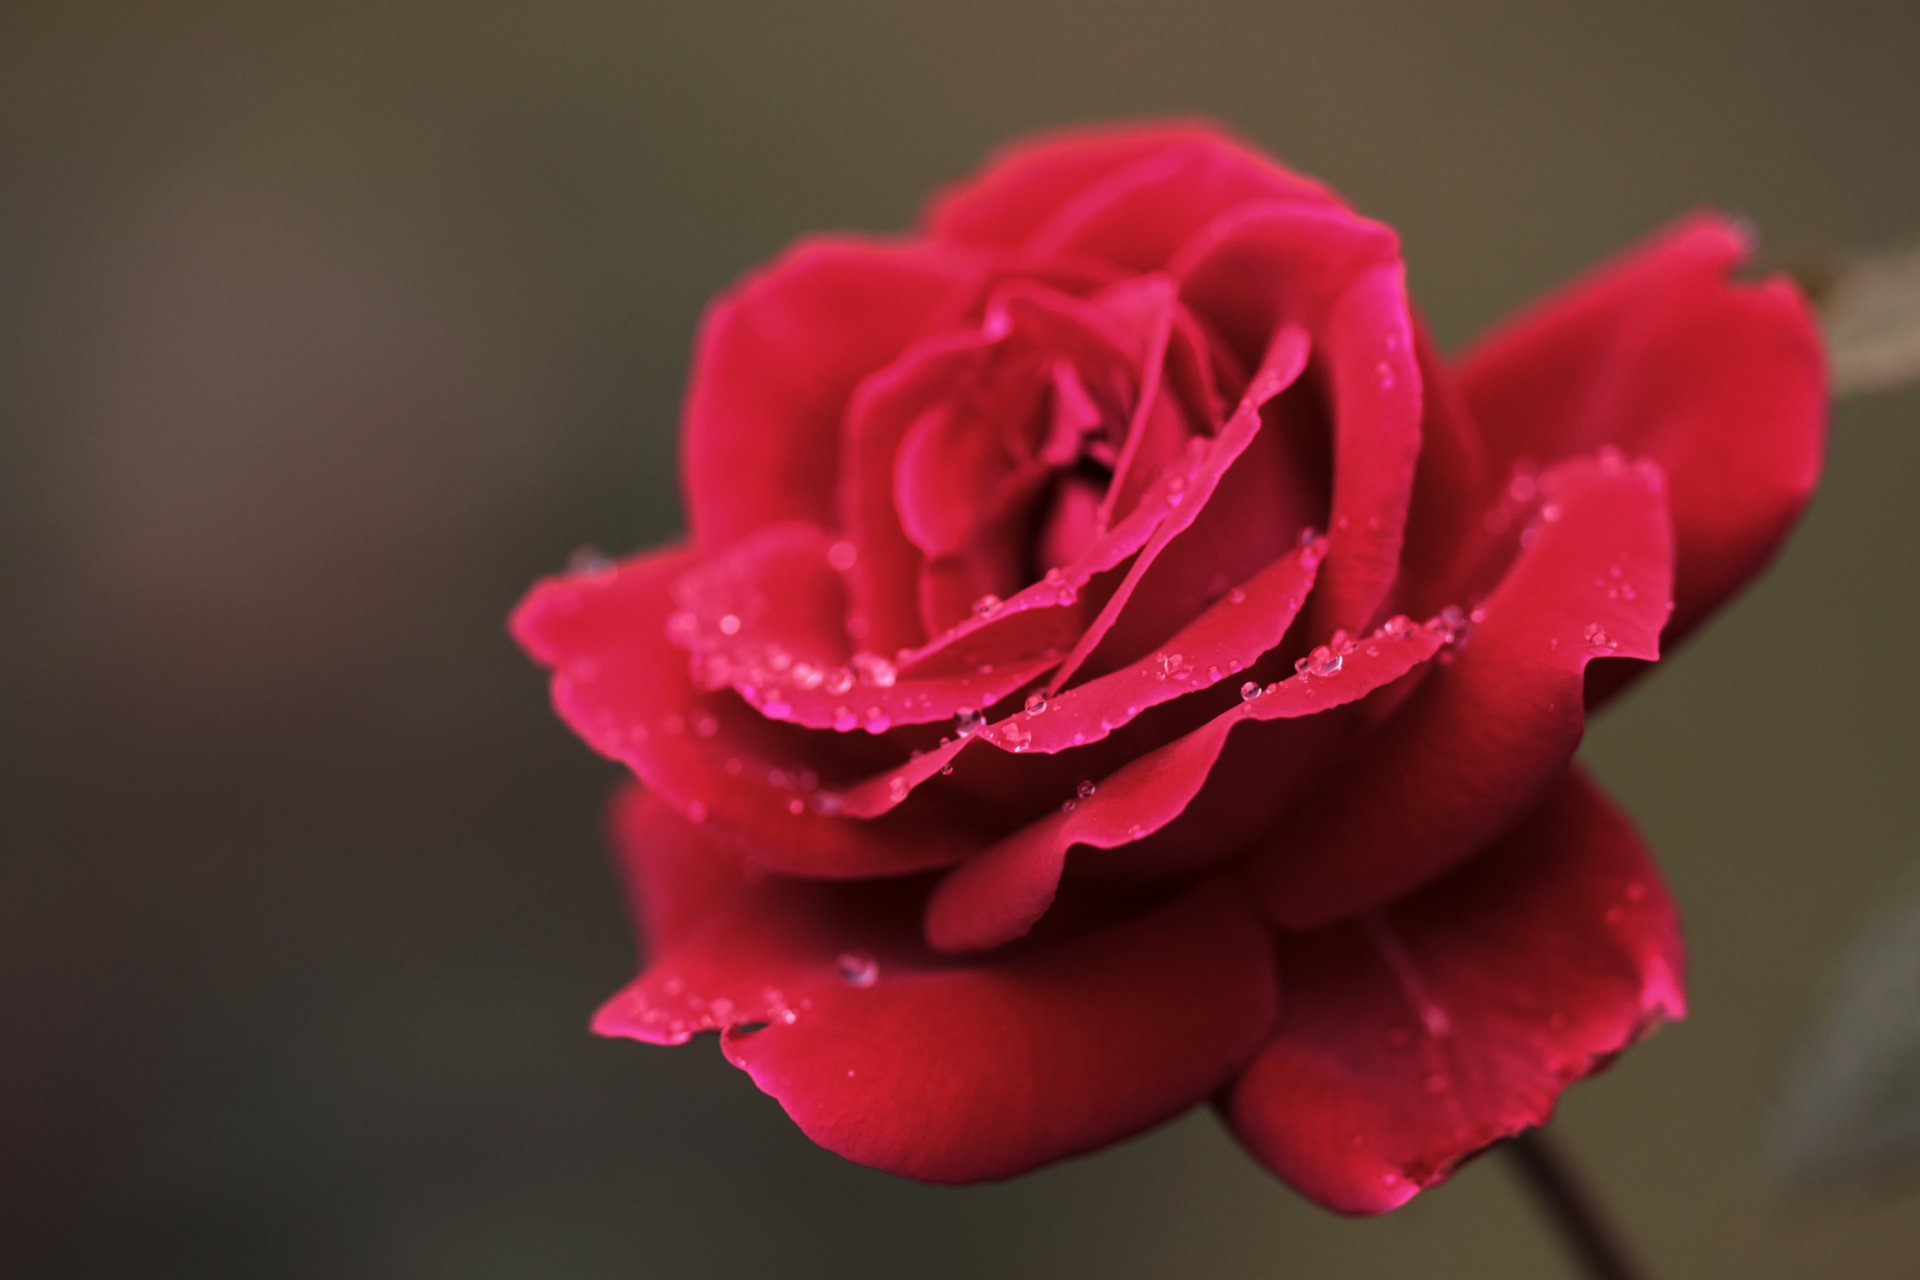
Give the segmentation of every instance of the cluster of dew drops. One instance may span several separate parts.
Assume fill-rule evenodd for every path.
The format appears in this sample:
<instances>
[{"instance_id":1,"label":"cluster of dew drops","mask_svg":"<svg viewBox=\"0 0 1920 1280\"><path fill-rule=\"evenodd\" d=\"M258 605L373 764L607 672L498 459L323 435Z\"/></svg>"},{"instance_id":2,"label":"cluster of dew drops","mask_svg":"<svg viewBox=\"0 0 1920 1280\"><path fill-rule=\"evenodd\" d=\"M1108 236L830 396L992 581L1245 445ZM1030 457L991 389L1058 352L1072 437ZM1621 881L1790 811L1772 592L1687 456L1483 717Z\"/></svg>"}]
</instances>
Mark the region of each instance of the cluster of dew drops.
<instances>
[{"instance_id":1,"label":"cluster of dew drops","mask_svg":"<svg viewBox=\"0 0 1920 1280\"><path fill-rule=\"evenodd\" d=\"M892 690L899 679L896 661L868 651L855 652L845 665L827 666L800 660L776 645L734 652L725 658L701 643L706 626L730 639L745 625L737 613L723 613L705 622L684 607L668 617L669 634L699 655L696 675L707 688L735 686L772 719L786 718L793 710L779 690L786 687L851 697L860 689ZM1558 523L1564 513L1551 494L1551 482L1529 460L1517 460L1497 506L1484 517L1489 532L1505 532L1520 513L1531 509L1534 517L1518 535L1522 549L1536 545L1543 525ZM1401 613L1385 621L1378 635L1397 641L1423 626L1446 646L1438 659L1444 666L1466 647L1485 611L1450 605L1421 625ZM791 793L785 808L796 817L812 811L831 816L840 809L840 792L823 788L813 771L771 768L768 782ZM1310 680L1338 676L1358 647L1377 657L1378 644L1338 631L1294 662L1295 678ZM877 702L860 713L849 703L837 707L830 726L838 732L883 733L893 726L885 708ZM983 689L980 707L961 706L941 747L989 729L987 711L997 699ZM1198 681L1202 673L1179 651L1153 654L1148 672L1160 681ZM709 712L664 717L658 727L669 735L688 731L712 738L719 723ZM1077 599L1077 588L1059 568L1051 568L1036 587L1047 602L1071 606ZM1635 601L1638 591L1617 562L1593 583L1609 601ZM996 743L1017 755L1030 748L1032 735L1014 715L991 726ZM576 575L605 576L618 567L603 552L589 548L575 553L567 568ZM1621 642L1596 620L1585 626L1581 637L1590 656L1616 653ZM1657 468L1627 462L1618 450L1600 450L1602 469L1617 474L1632 466L1650 487L1662 483ZM1313 529L1301 532L1298 554L1304 567L1312 568L1326 552L1327 540ZM982 623L999 616L1009 603L990 593L972 602L971 615ZM857 556L852 544L842 541L829 548L829 563L840 573L851 569ZM1243 703L1273 692L1279 684L1249 680L1238 686ZM1060 807L1067 814L1095 794L1096 784L1088 779ZM1215 684L1242 667L1237 660L1226 669L1210 664L1196 687ZM1028 718L1050 709L1046 693L1029 692L1022 708ZM889 800L904 802L912 786L898 775L889 781ZM1221 594L1228 604L1244 604L1248 593L1236 584ZM690 802L685 815L697 824L706 818L705 803ZM730 776L744 775L745 762L732 756L724 764ZM591 680L596 673L587 662L572 673L576 679ZM625 735L641 742L649 730L635 725ZM1102 736L1116 726L1104 716L1098 726ZM1071 745L1082 745L1090 735L1076 730ZM937 772L949 776L955 767L949 761ZM1126 707L1127 720L1139 714L1139 706ZM992 664L982 664L980 674L991 675Z\"/></svg>"}]
</instances>

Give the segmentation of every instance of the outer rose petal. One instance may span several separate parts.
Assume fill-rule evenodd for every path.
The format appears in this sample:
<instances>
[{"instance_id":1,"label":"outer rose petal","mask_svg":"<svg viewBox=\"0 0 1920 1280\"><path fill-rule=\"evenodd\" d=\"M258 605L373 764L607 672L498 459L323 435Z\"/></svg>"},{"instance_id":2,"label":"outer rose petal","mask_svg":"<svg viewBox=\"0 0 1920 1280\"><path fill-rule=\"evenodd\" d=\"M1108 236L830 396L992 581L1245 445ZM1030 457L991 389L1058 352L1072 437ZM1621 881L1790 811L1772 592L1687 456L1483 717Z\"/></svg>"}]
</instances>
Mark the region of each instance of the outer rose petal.
<instances>
[{"instance_id":1,"label":"outer rose petal","mask_svg":"<svg viewBox=\"0 0 1920 1280\"><path fill-rule=\"evenodd\" d=\"M796 518L831 528L836 519L842 417L859 379L897 357L980 270L972 256L956 249L846 238L806 241L714 303L704 319L696 349L683 425L683 481L694 540L704 551L720 547L765 524Z\"/></svg>"},{"instance_id":2,"label":"outer rose petal","mask_svg":"<svg viewBox=\"0 0 1920 1280\"><path fill-rule=\"evenodd\" d=\"M1683 957L1675 912L1644 845L1623 815L1577 772L1561 782L1534 816L1464 868L1381 913L1281 939L1285 1001L1279 1032L1220 1102L1229 1126L1256 1157L1309 1198L1343 1213L1376 1213L1391 1209L1444 1178L1460 1160L1491 1142L1545 1121L1564 1086L1594 1071L1660 1020L1683 1015Z\"/></svg>"},{"instance_id":3,"label":"outer rose petal","mask_svg":"<svg viewBox=\"0 0 1920 1280\"><path fill-rule=\"evenodd\" d=\"M1820 340L1805 299L1784 279L1744 285L1727 276L1750 252L1745 234L1722 218L1704 215L1686 221L1504 326L1469 351L1458 369L1462 389L1490 447L1499 481L1516 458L1545 462L1608 444L1658 460L1670 479L1677 546L1676 609L1668 634L1669 646L1764 566L1809 498L1819 476L1825 435L1826 401Z\"/></svg>"},{"instance_id":4,"label":"outer rose petal","mask_svg":"<svg viewBox=\"0 0 1920 1280\"><path fill-rule=\"evenodd\" d=\"M706 920L597 1015L597 1032L677 1044L698 1029L728 1026L724 1049L819 1144L855 1161L928 1181L958 1183L1005 1177L1121 1139L1183 1111L1223 1086L1274 1025L1277 1000L1271 941L1256 912L1220 886L1203 889L1149 913L980 964L955 965L928 954L910 934L913 911L901 901L903 886L822 888L770 877Z\"/></svg>"},{"instance_id":5,"label":"outer rose petal","mask_svg":"<svg viewBox=\"0 0 1920 1280\"><path fill-rule=\"evenodd\" d=\"M930 204L923 222L934 239L960 243L1011 247L1023 244L1070 201L1141 161L1175 150L1203 153L1220 169L1233 171L1252 192L1235 187L1195 193L1181 204L1200 222L1223 207L1222 200L1246 199L1248 195L1333 199L1318 183L1287 171L1237 141L1217 125L1207 121L1170 121L1066 130L1029 139L995 153L981 173L940 193Z\"/></svg>"},{"instance_id":6,"label":"outer rose petal","mask_svg":"<svg viewBox=\"0 0 1920 1280\"><path fill-rule=\"evenodd\" d=\"M1221 218L1185 247L1173 269L1188 303L1215 323L1238 346L1286 319L1307 325L1332 424L1331 548L1312 610L1320 630L1360 630L1372 624L1385 601L1398 567L1421 441L1421 378L1397 237L1390 229L1338 208L1267 204L1245 206Z\"/></svg>"},{"instance_id":7,"label":"outer rose petal","mask_svg":"<svg viewBox=\"0 0 1920 1280\"><path fill-rule=\"evenodd\" d=\"M915 797L913 805L869 822L822 811L799 778L806 770L857 772L845 752L877 741L864 734L823 734L769 721L730 693L703 695L689 681L685 655L666 638L671 588L696 558L683 551L669 550L623 562L613 570L549 579L537 585L514 612L513 635L534 659L554 669L553 699L560 716L593 748L625 763L678 812L711 830L757 863L794 874L846 878L901 875L957 861L983 842L973 815L942 797Z\"/></svg>"},{"instance_id":8,"label":"outer rose petal","mask_svg":"<svg viewBox=\"0 0 1920 1280\"><path fill-rule=\"evenodd\" d=\"M1133 760L1099 783L1094 793L1074 806L1026 827L951 871L939 884L928 904L927 933L931 945L946 952L995 947L1025 934L1052 904L1069 850L1078 845L1114 850L1138 842L1178 821L1203 788L1236 726L1251 721L1279 721L1319 715L1346 706L1398 681L1434 655L1442 642L1428 629L1415 628L1400 637L1371 636L1343 658L1337 670L1321 677L1306 672L1276 683L1191 732Z\"/></svg>"},{"instance_id":9,"label":"outer rose petal","mask_svg":"<svg viewBox=\"0 0 1920 1280\"><path fill-rule=\"evenodd\" d=\"M676 944L699 920L743 891L749 883L744 860L713 833L680 817L664 800L637 783L630 782L619 790L609 811L610 842L646 954L658 954Z\"/></svg>"},{"instance_id":10,"label":"outer rose petal","mask_svg":"<svg viewBox=\"0 0 1920 1280\"><path fill-rule=\"evenodd\" d=\"M1657 467L1610 458L1567 463L1542 477L1541 520L1521 537L1522 549L1484 605L1484 617L1456 649L1452 663L1435 671L1324 787L1314 793L1249 864L1249 877L1275 921L1294 928L1316 925L1387 902L1451 868L1509 826L1568 765L1584 731L1583 682L1593 658L1655 658L1670 599L1672 546L1665 491Z\"/></svg>"}]
</instances>

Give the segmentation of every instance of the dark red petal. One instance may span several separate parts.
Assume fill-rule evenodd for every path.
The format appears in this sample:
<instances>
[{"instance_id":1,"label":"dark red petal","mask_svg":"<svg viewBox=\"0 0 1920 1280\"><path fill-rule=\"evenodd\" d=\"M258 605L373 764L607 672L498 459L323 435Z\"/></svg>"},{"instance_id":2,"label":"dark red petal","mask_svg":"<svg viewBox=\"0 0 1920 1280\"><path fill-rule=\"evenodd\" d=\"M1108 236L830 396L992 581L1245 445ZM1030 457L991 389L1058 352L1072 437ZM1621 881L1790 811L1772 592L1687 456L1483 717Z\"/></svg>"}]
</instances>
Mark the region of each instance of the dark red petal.
<instances>
[{"instance_id":1,"label":"dark red petal","mask_svg":"<svg viewBox=\"0 0 1920 1280\"><path fill-rule=\"evenodd\" d=\"M1487 1144L1546 1121L1562 1088L1596 1070L1660 1021L1683 1016L1683 955L1676 914L1647 851L1626 818L1579 774L1567 775L1533 816L1463 868L1382 912L1281 939L1281 967L1285 998L1279 1031L1221 1101L1228 1125L1255 1156L1306 1196L1331 1209L1359 1214L1384 1212L1445 1178L1458 1162Z\"/></svg>"},{"instance_id":2,"label":"dark red petal","mask_svg":"<svg viewBox=\"0 0 1920 1280\"><path fill-rule=\"evenodd\" d=\"M1270 939L1254 911L1216 885L1146 914L979 964L957 963L930 955L917 941L901 887L818 886L770 877L707 918L599 1011L595 1032L658 1044L680 1044L702 1029L727 1028L724 1049L817 1143L850 1159L927 1181L958 1183L1003 1177L1114 1142L1171 1117L1222 1087L1275 1024L1276 986Z\"/></svg>"},{"instance_id":3,"label":"dark red petal","mask_svg":"<svg viewBox=\"0 0 1920 1280\"><path fill-rule=\"evenodd\" d=\"M1215 323L1237 346L1285 321L1307 326L1333 423L1330 551L1313 608L1318 628L1360 630L1375 621L1397 573L1420 442L1421 380L1397 239L1389 229L1337 208L1308 205L1254 205L1224 216L1188 245L1173 268L1188 304Z\"/></svg>"},{"instance_id":4,"label":"dark red petal","mask_svg":"<svg viewBox=\"0 0 1920 1280\"><path fill-rule=\"evenodd\" d=\"M1145 839L1179 819L1203 787L1229 736L1240 723L1307 717L1347 705L1397 681L1438 651L1441 641L1429 630L1417 627L1396 635L1374 635L1343 655L1339 664L1317 675L1311 670L1271 686L1193 731L1124 765L1069 808L1028 826L953 870L938 886L929 904L927 929L930 945L947 952L995 947L1025 934L1052 903L1068 851L1077 844L1110 850Z\"/></svg>"},{"instance_id":5,"label":"dark red petal","mask_svg":"<svg viewBox=\"0 0 1920 1280\"><path fill-rule=\"evenodd\" d=\"M1119 585L1078 639L1050 683L1050 693L1064 687L1112 628L1140 582L1160 554L1192 526L1236 461L1262 429L1261 409L1294 383L1306 366L1309 344L1302 329L1285 325L1273 333L1265 355L1233 415L1213 438L1195 438L1186 463L1166 471L1119 529L1129 528L1142 513L1158 513L1158 521Z\"/></svg>"},{"instance_id":6,"label":"dark red petal","mask_svg":"<svg viewBox=\"0 0 1920 1280\"><path fill-rule=\"evenodd\" d=\"M823 238L803 243L714 303L704 320L696 349L683 428L683 478L694 539L703 550L721 547L765 524L794 518L830 527L835 523L842 415L859 380L892 360L924 331L958 290L977 276L979 268L971 256L947 247Z\"/></svg>"},{"instance_id":7,"label":"dark red petal","mask_svg":"<svg viewBox=\"0 0 1920 1280\"><path fill-rule=\"evenodd\" d=\"M1091 680L1138 663L1146 655L1173 650L1175 632L1191 619L1217 605L1232 586L1293 555L1326 522L1325 478L1301 463L1300 450L1315 450L1323 438L1318 400L1307 386L1297 383L1261 409L1261 426L1219 479L1190 524L1173 537L1129 589L1131 594L1081 671L1079 679Z\"/></svg>"},{"instance_id":8,"label":"dark red petal","mask_svg":"<svg viewBox=\"0 0 1920 1280\"><path fill-rule=\"evenodd\" d=\"M1024 246L1032 253L1111 262L1133 271L1149 271L1165 266L1195 234L1226 212L1246 204L1302 203L1311 206L1338 207L1324 187L1239 148L1204 138L1138 159L1080 190L1033 233Z\"/></svg>"},{"instance_id":9,"label":"dark red petal","mask_svg":"<svg viewBox=\"0 0 1920 1280\"><path fill-rule=\"evenodd\" d=\"M697 560L677 549L640 557L608 570L547 580L535 586L513 615L512 630L528 653L553 669L553 699L562 719L595 749L626 764L656 793L692 822L704 824L756 863L794 874L843 878L899 875L951 863L982 845L978 816L941 797L917 797L914 804L869 822L842 816L818 800L863 772L863 763L847 757L847 739L874 744L866 735L824 734L770 721L730 692L704 695L690 682L685 654L666 637L672 587Z\"/></svg>"},{"instance_id":10,"label":"dark red petal","mask_svg":"<svg viewBox=\"0 0 1920 1280\"><path fill-rule=\"evenodd\" d=\"M1151 708L1232 679L1282 642L1312 586L1325 544L1317 540L1284 557L1227 592L1172 637L1160 653L1057 694L981 729L979 736L1006 751L1052 753L1097 742Z\"/></svg>"},{"instance_id":11,"label":"dark red petal","mask_svg":"<svg viewBox=\"0 0 1920 1280\"><path fill-rule=\"evenodd\" d=\"M921 724L952 719L962 711L995 702L1047 672L1059 656L1047 654L998 665L990 672L900 678L892 661L854 648L846 630L846 590L832 559L839 544L811 525L786 523L765 527L681 575L672 588L678 609L669 619L669 635L691 654L696 678L712 689L726 685L769 718L810 728L880 733L897 724Z\"/></svg>"},{"instance_id":12,"label":"dark red petal","mask_svg":"<svg viewBox=\"0 0 1920 1280\"><path fill-rule=\"evenodd\" d=\"M1248 184L1264 184L1264 193L1274 195L1315 193L1321 199L1330 199L1322 188L1277 166L1208 121L1169 121L1107 127L1071 129L1034 137L995 153L979 174L942 192L931 204L925 218L926 229L939 240L1010 247L1024 243L1073 198L1137 161L1174 149L1200 150L1244 175Z\"/></svg>"},{"instance_id":13,"label":"dark red petal","mask_svg":"<svg viewBox=\"0 0 1920 1280\"><path fill-rule=\"evenodd\" d=\"M628 783L617 793L609 812L610 842L644 946L644 955L659 955L679 941L707 914L729 902L748 886L747 864L738 852L716 837L710 829L687 822L669 804L637 783Z\"/></svg>"},{"instance_id":14,"label":"dark red petal","mask_svg":"<svg viewBox=\"0 0 1920 1280\"><path fill-rule=\"evenodd\" d=\"M1463 554L1463 543L1476 544L1486 528L1475 529L1472 522L1484 519L1494 483L1487 451L1450 369L1442 361L1429 334L1416 318L1415 345L1423 391L1421 447L1409 510L1399 607L1423 616L1457 600L1447 579L1473 559L1470 552Z\"/></svg>"},{"instance_id":15,"label":"dark red petal","mask_svg":"<svg viewBox=\"0 0 1920 1280\"><path fill-rule=\"evenodd\" d=\"M990 356L993 340L976 331L950 334L923 341L865 379L854 392L845 417L838 507L854 560L847 574L854 624L874 650L890 654L926 641L916 595L922 564L922 554L902 529L895 502L895 462L903 440L913 424L954 387L974 378Z\"/></svg>"},{"instance_id":16,"label":"dark red petal","mask_svg":"<svg viewBox=\"0 0 1920 1280\"><path fill-rule=\"evenodd\" d=\"M1717 216L1701 215L1686 221L1511 322L1471 349L1460 365L1460 383L1491 449L1500 481L1518 458L1543 463L1608 444L1658 460L1670 479L1677 551L1676 610L1667 636L1670 645L1766 564L1809 497L1820 474L1827 407L1820 340L1806 300L1784 279L1750 285L1728 278L1751 247L1740 228Z\"/></svg>"},{"instance_id":17,"label":"dark red petal","mask_svg":"<svg viewBox=\"0 0 1920 1280\"><path fill-rule=\"evenodd\" d=\"M1582 681L1593 658L1655 658L1670 599L1672 545L1664 485L1656 466L1611 458L1568 462L1542 476L1542 516L1521 538L1522 549L1483 607L1484 615L1467 638L1328 784L1315 792L1250 864L1249 876L1275 920L1292 928L1314 925L1386 902L1450 868L1508 826L1569 763L1584 729Z\"/></svg>"}]
</instances>

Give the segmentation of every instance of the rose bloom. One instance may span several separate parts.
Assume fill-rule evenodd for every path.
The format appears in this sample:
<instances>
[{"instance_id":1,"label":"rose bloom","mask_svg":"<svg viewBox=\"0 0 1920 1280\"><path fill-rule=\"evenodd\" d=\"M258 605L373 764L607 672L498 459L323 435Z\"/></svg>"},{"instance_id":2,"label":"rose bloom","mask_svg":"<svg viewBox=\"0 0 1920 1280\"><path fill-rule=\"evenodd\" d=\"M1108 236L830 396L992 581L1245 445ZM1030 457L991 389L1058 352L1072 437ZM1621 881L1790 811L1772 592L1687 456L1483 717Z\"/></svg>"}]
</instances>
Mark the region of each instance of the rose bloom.
<instances>
[{"instance_id":1,"label":"rose bloom","mask_svg":"<svg viewBox=\"0 0 1920 1280\"><path fill-rule=\"evenodd\" d=\"M1438 355L1409 302L1397 237L1323 188L1203 123L1076 131L1020 143L935 199L912 235L808 238L713 304L702 325L682 424L687 540L619 563L588 563L536 586L512 620L569 726L641 779L617 799L611 826L647 951L641 975L599 1010L596 1031L665 1045L718 1029L724 1052L816 1142L855 1161L932 1182L996 1179L1111 1143L1209 1100L1254 1157L1313 1200L1346 1213L1394 1208L1491 1142L1546 1120L1558 1093L1683 1008L1683 956L1672 902L1631 823L1571 762L1587 712L1706 616L1766 563L1815 486L1825 429L1822 357L1806 304L1789 284L1731 279L1749 247L1740 228L1711 214L1685 220L1449 361Z\"/></svg>"}]
</instances>

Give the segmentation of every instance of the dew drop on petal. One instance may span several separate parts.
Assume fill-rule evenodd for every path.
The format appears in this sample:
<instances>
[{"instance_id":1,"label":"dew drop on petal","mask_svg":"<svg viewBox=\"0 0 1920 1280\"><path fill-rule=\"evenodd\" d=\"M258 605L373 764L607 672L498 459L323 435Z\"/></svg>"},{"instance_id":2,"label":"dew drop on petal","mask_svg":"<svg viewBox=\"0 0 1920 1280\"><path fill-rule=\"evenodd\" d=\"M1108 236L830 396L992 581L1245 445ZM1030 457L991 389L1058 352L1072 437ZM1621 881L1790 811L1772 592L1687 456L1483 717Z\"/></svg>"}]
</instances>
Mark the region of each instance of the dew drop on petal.
<instances>
[{"instance_id":1,"label":"dew drop on petal","mask_svg":"<svg viewBox=\"0 0 1920 1280\"><path fill-rule=\"evenodd\" d=\"M1097 788L1096 784L1090 780L1083 780L1076 786L1076 795L1081 799L1087 799L1096 794Z\"/></svg>"},{"instance_id":2,"label":"dew drop on petal","mask_svg":"<svg viewBox=\"0 0 1920 1280\"><path fill-rule=\"evenodd\" d=\"M1344 658L1339 652L1327 645L1321 645L1312 650L1307 660L1308 673L1317 677L1327 677L1338 673L1344 665Z\"/></svg>"},{"instance_id":3,"label":"dew drop on petal","mask_svg":"<svg viewBox=\"0 0 1920 1280\"><path fill-rule=\"evenodd\" d=\"M836 961L837 968L842 981L855 988L867 988L873 985L878 975L878 965L872 954L861 950L849 950L839 954Z\"/></svg>"},{"instance_id":4,"label":"dew drop on petal","mask_svg":"<svg viewBox=\"0 0 1920 1280\"><path fill-rule=\"evenodd\" d=\"M1046 711L1048 703L1045 694L1039 690L1028 695L1024 702L1024 710L1028 716L1037 716Z\"/></svg>"},{"instance_id":5,"label":"dew drop on petal","mask_svg":"<svg viewBox=\"0 0 1920 1280\"><path fill-rule=\"evenodd\" d=\"M1246 681L1240 687L1240 695L1243 701L1250 701L1260 696L1264 688L1258 681Z\"/></svg>"}]
</instances>

